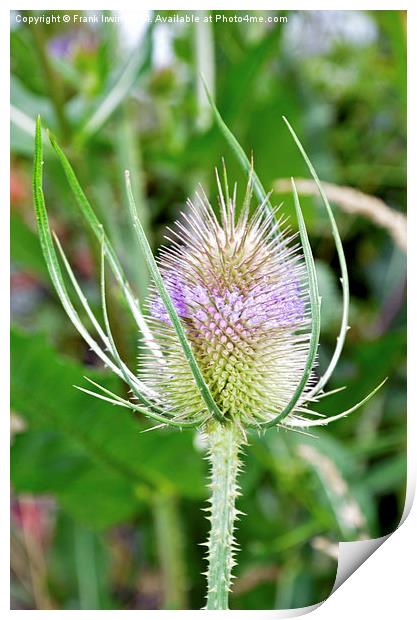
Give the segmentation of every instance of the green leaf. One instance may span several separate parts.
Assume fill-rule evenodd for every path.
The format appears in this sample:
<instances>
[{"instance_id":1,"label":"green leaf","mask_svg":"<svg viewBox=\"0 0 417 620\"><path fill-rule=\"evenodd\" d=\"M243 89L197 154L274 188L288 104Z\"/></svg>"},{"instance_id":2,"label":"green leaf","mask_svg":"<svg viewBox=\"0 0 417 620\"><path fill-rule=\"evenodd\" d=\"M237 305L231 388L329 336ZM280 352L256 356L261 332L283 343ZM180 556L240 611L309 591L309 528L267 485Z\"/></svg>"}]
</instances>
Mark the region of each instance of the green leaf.
<instances>
[{"instance_id":1,"label":"green leaf","mask_svg":"<svg viewBox=\"0 0 417 620\"><path fill-rule=\"evenodd\" d=\"M140 508L140 502L130 481L112 469L91 459L71 441L59 432L35 429L16 435L11 450L11 478L15 492L39 494L54 494L62 508L74 518L94 528L105 528L133 517Z\"/></svg>"},{"instance_id":2,"label":"green leaf","mask_svg":"<svg viewBox=\"0 0 417 620\"><path fill-rule=\"evenodd\" d=\"M229 126L231 121L237 117L245 114L246 104L252 102L252 97L247 97L247 93L252 93L257 87L257 83L261 78L264 63L270 56L279 54L280 42L282 36L283 30L280 26L276 26L265 33L265 35L249 45L241 55L241 61L231 63L224 82L224 86L221 96L223 116Z\"/></svg>"},{"instance_id":3,"label":"green leaf","mask_svg":"<svg viewBox=\"0 0 417 620\"><path fill-rule=\"evenodd\" d=\"M59 433L53 430L49 431L34 430L17 434L13 441L11 452L11 475L14 488L19 492L31 492L37 494L61 491L71 484L78 475L85 470L88 460L83 452L72 445Z\"/></svg>"},{"instance_id":4,"label":"green leaf","mask_svg":"<svg viewBox=\"0 0 417 620\"><path fill-rule=\"evenodd\" d=\"M393 66L398 87L398 92L405 108L407 97L407 26L406 24L407 16L405 11L395 10L372 11L374 18L379 24L381 29L387 37L389 46L392 53Z\"/></svg>"},{"instance_id":5,"label":"green leaf","mask_svg":"<svg viewBox=\"0 0 417 620\"><path fill-rule=\"evenodd\" d=\"M68 512L75 519L92 527L99 529L106 528L114 524L124 522L137 514L143 505L139 500L130 482L110 469L101 466L90 468L73 480L69 486L58 494L58 499L62 508Z\"/></svg>"},{"instance_id":6,"label":"green leaf","mask_svg":"<svg viewBox=\"0 0 417 620\"><path fill-rule=\"evenodd\" d=\"M192 434L164 431L141 433L142 427L131 413L86 396L72 387L86 373L86 369L78 364L56 354L43 337L30 335L13 330L11 339L12 355L12 374L11 399L13 409L24 418L31 427L50 432L58 432L94 461L105 466L129 481L133 486L146 484L151 490L164 489L190 497L200 497L205 495L202 458L194 450ZM116 378L92 373L87 374L110 389L115 388Z\"/></svg>"}]
</instances>

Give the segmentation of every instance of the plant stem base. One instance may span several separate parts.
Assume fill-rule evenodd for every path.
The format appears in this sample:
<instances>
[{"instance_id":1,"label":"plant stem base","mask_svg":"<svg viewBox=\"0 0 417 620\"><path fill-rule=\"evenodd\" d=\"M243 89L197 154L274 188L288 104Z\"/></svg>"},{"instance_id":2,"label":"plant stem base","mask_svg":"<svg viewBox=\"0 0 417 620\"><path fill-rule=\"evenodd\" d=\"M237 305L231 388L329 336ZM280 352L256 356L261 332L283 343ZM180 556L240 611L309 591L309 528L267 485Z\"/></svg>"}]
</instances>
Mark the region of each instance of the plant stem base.
<instances>
[{"instance_id":1,"label":"plant stem base","mask_svg":"<svg viewBox=\"0 0 417 620\"><path fill-rule=\"evenodd\" d=\"M240 468L239 455L239 449L244 440L242 434L233 423L224 423L212 422L207 429L207 433L209 445L209 458L211 465L211 481L210 516L211 528L208 545L208 559L209 565L207 574L208 584L207 603L206 610L223 610L228 609L228 598L232 577L231 573L234 565L234 554L236 550L236 544L234 538L234 527L237 513L235 502L239 492L237 477Z\"/></svg>"}]
</instances>

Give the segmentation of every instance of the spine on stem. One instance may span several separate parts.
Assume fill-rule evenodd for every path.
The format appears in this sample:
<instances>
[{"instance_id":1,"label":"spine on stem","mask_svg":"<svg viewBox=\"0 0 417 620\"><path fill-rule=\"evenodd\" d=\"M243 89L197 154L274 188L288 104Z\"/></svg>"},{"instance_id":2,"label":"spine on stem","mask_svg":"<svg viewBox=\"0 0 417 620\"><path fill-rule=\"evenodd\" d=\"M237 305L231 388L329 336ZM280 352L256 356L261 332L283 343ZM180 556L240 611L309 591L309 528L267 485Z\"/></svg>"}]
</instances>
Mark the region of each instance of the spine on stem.
<instances>
[{"instance_id":1,"label":"spine on stem","mask_svg":"<svg viewBox=\"0 0 417 620\"><path fill-rule=\"evenodd\" d=\"M237 477L240 469L239 450L244 438L241 432L234 423L220 423L214 421L207 427L207 432L211 470L209 519L211 523L211 527L208 544L207 601L206 610L223 610L228 609L228 599L232 577L232 569L235 563L234 556L237 550L234 534L236 518L239 513L235 506L236 499L239 494L239 488L237 482Z\"/></svg>"}]
</instances>

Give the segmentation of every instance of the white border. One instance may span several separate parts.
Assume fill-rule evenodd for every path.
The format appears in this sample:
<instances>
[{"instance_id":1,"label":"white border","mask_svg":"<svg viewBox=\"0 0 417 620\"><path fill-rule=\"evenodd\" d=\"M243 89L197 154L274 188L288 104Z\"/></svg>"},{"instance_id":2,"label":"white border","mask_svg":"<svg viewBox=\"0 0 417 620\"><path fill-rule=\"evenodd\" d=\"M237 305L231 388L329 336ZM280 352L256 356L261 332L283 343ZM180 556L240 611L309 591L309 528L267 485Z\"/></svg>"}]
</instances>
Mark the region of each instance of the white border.
<instances>
[{"instance_id":1,"label":"white border","mask_svg":"<svg viewBox=\"0 0 417 620\"><path fill-rule=\"evenodd\" d=\"M417 510L415 502L405 523L326 601L311 616L318 620L351 620L353 614L359 618L376 617L380 620L408 619L415 608L415 573L417 542ZM1 513L2 556L0 582L2 588L1 607L8 614L19 615L24 613L26 619L43 611L10 611L8 590L9 572L9 554L4 551L9 548L8 490L8 404L9 367L8 354L9 298L9 244L7 206L9 198L7 194L2 202L2 218L0 224L0 248L1 258L0 283L2 294L0 308L0 390L3 430L1 437L4 444L1 453L4 460L1 479L1 488L5 505ZM9 10L36 9L65 10L81 8L76 3L64 2L30 3L10 2L8 6L0 8L1 74L2 95L0 120L1 124L0 186L5 195L9 186L9 144L5 137L9 135L9 45ZM350 0L336 5L330 2L310 2L296 1L292 3L258 2L256 8L279 11L285 9L298 10L408 10L409 53L409 110L417 110L417 100L415 84L415 67L417 30L416 25L417 10L409 0L398 3L386 0L378 2ZM415 487L417 465L417 425L415 413L417 402L416 352L417 346L413 317L417 317L416 298L416 279L409 283L409 368L408 467L408 503L410 508ZM411 231L409 253L410 272L413 276L417 267L417 246L412 237L413 232L417 232L416 223L417 198L416 191L416 114L409 113L409 176L409 227ZM142 618L194 617L195 611L168 612L160 611L58 611L49 611L48 616L51 620L61 614L68 618L87 619L135 613ZM174 6L179 10L197 10L215 8L233 10L252 10L255 2L242 1L224 3L204 3L180 2ZM279 611L237 612L203 612L207 618L222 618L230 615L248 618L273 618L284 617ZM88 2L88 9L99 10L107 9L134 10L138 8L138 3L118 0L117 4L103 0ZM170 2L150 3L145 0L140 3L140 10L175 8Z\"/></svg>"}]
</instances>

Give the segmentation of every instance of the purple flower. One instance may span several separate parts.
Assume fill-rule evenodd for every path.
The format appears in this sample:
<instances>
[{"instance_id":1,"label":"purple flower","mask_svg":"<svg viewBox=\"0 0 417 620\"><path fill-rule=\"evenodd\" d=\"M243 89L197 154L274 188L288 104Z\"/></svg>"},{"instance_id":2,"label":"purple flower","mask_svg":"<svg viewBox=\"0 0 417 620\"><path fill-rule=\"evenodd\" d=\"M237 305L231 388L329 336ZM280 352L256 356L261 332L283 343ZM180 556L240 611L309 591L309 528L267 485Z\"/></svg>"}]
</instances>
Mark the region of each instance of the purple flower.
<instances>
[{"instance_id":1,"label":"purple flower","mask_svg":"<svg viewBox=\"0 0 417 620\"><path fill-rule=\"evenodd\" d=\"M284 234L278 234L275 219L259 207L251 217L246 207L237 218L235 201L229 200L227 205L221 197L222 211L219 221L206 197L198 196L198 207L189 202L189 212L173 231L172 245L163 249L159 262L165 285L185 329L198 364L217 404L224 414L251 423L259 419L266 420L285 405L300 380L307 356L309 315L306 300L304 265ZM140 362L142 374L151 388L156 390L167 407L189 415L197 415L204 411L204 404L194 382L165 307L155 289L150 296L148 304L153 331L164 353L164 365L157 362L143 351Z\"/></svg>"}]
</instances>

